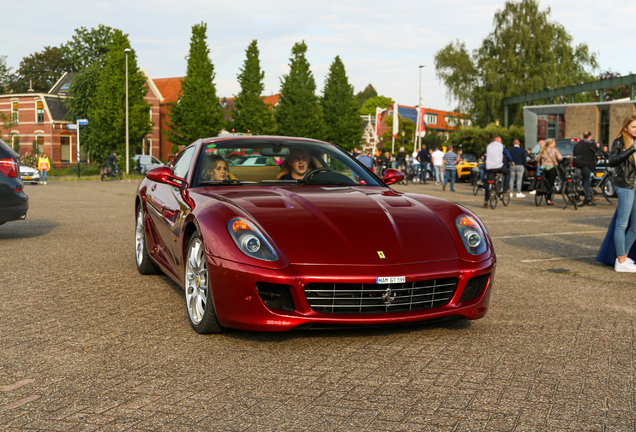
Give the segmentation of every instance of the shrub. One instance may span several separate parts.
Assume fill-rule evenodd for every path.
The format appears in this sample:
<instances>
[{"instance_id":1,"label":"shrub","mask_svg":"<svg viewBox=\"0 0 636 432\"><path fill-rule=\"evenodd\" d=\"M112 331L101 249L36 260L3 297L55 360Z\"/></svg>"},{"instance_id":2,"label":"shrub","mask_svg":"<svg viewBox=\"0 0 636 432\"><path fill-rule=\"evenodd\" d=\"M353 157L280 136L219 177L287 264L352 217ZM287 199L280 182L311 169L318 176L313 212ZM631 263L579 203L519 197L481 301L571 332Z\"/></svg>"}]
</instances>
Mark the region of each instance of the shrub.
<instances>
[{"instance_id":1,"label":"shrub","mask_svg":"<svg viewBox=\"0 0 636 432\"><path fill-rule=\"evenodd\" d=\"M38 159L33 153L29 152L28 152L21 156L21 162L25 165L33 168L38 169L37 163Z\"/></svg>"}]
</instances>

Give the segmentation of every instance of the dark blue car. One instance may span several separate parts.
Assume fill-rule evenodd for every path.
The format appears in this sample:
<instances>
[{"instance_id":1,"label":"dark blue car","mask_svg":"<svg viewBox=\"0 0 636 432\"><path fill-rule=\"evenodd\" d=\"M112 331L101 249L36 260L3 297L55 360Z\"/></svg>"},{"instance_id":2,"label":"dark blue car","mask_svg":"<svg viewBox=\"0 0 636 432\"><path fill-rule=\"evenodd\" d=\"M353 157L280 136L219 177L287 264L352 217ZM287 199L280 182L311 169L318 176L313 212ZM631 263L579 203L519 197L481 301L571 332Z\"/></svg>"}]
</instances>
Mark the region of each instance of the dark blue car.
<instances>
[{"instance_id":1,"label":"dark blue car","mask_svg":"<svg viewBox=\"0 0 636 432\"><path fill-rule=\"evenodd\" d=\"M25 219L28 209L28 198L23 189L23 185L19 170L19 163L20 159L19 155L4 142L0 139L0 225L8 221L21 220Z\"/></svg>"}]
</instances>

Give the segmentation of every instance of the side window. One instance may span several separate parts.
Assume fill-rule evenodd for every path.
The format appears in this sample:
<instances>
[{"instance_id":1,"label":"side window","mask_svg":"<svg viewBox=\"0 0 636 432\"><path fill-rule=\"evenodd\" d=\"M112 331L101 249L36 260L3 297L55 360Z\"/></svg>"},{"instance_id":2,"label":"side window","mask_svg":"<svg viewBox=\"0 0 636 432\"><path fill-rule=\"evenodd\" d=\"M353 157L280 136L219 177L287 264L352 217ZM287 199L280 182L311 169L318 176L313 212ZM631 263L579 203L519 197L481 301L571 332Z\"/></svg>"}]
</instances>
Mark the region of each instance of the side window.
<instances>
[{"instance_id":1,"label":"side window","mask_svg":"<svg viewBox=\"0 0 636 432\"><path fill-rule=\"evenodd\" d=\"M180 156L177 161L174 162L173 169L174 175L185 179L189 171L190 165L194 154L195 146L192 146L184 150L184 151Z\"/></svg>"}]
</instances>

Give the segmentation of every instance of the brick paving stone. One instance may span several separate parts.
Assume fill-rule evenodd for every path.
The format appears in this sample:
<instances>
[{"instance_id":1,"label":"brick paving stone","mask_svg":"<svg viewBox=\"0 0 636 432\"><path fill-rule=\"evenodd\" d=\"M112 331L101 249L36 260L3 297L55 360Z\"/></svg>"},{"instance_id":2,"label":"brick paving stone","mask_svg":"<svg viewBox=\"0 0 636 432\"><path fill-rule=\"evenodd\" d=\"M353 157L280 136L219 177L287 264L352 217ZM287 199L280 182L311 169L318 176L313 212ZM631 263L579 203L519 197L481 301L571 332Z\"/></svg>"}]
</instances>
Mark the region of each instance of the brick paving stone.
<instances>
[{"instance_id":1,"label":"brick paving stone","mask_svg":"<svg viewBox=\"0 0 636 432\"><path fill-rule=\"evenodd\" d=\"M139 276L131 253L134 182L52 182L46 187L26 187L31 203L28 220L0 225L0 268L12 268L0 283L0 329L9 329L0 340L0 389L25 379L33 383L0 394L0 430L140 430L221 430L462 431L467 430L634 431L636 380L634 367L636 302L631 275L618 274L587 259L561 259L570 256L594 255L605 233L569 236L558 233L606 228L615 208L604 204L576 211L536 207L531 200L516 199L508 208L480 209L481 200L460 183L453 198L477 212L489 229L499 258L489 314L480 321L459 320L399 328L296 332L269 334L236 331L220 335L198 336L191 329L185 316L182 290L166 276ZM399 186L399 190L422 191L444 198L449 195L433 187ZM499 238L535 232L540 229L556 233L550 237ZM15 409L1 409L17 401L40 396ZM556 267L568 268L573 273L556 275L545 270ZM26 305L14 292L17 285L30 300ZM522 259L560 259L523 263Z\"/></svg>"}]
</instances>

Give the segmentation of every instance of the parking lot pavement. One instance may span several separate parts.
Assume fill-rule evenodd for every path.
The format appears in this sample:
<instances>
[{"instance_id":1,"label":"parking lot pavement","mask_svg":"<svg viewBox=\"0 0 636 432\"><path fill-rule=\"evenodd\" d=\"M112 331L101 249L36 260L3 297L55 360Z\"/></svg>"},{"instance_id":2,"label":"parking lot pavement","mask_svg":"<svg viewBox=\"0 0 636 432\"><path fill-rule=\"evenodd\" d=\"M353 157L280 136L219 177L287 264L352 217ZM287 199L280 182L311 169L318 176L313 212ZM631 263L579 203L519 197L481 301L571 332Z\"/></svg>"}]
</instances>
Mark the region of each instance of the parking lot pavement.
<instances>
[{"instance_id":1,"label":"parking lot pavement","mask_svg":"<svg viewBox=\"0 0 636 432\"><path fill-rule=\"evenodd\" d=\"M300 332L273 334L236 331L219 335L199 336L189 327L181 289L165 276L140 276L134 264L134 182L51 182L46 186L26 186L31 205L27 220L0 225L0 430L17 431L152 431L361 431L635 431L634 364L635 277L593 262L615 208L601 199L596 207L563 210L558 197L554 207L535 207L532 196L511 200L510 206L484 210L482 196L473 196L466 184L457 184L457 192L442 192L438 185L395 186L399 190L449 198L473 210L483 219L494 242L499 262L488 316L475 322L460 320L394 328Z\"/></svg>"}]
</instances>

